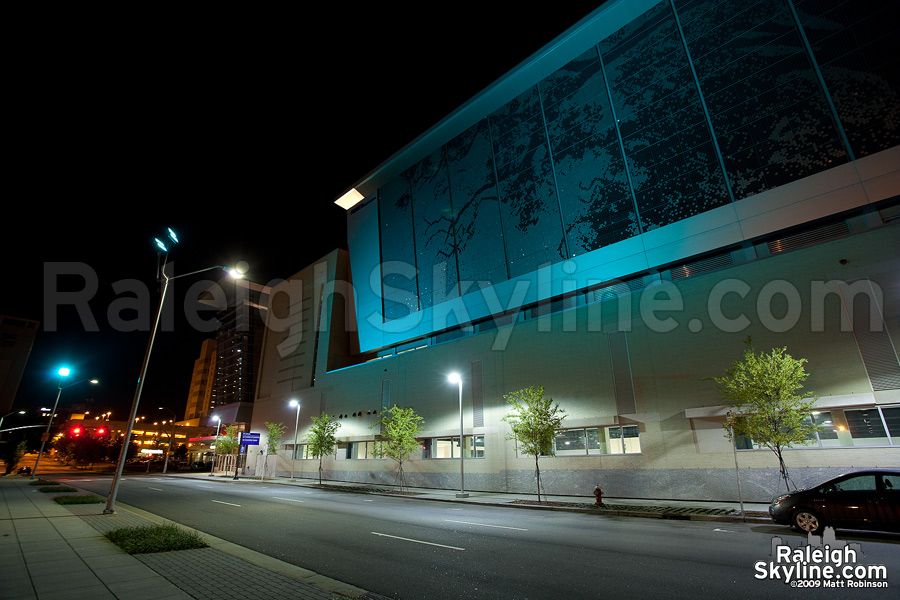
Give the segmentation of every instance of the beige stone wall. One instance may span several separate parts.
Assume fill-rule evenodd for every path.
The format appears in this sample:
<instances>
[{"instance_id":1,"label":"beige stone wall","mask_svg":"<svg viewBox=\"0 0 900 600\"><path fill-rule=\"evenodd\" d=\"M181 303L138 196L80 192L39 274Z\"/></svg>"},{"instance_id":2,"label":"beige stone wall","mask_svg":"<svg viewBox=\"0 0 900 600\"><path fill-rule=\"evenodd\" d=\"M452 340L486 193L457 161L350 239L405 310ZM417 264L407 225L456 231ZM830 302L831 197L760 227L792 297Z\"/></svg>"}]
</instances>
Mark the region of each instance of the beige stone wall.
<instances>
[{"instance_id":1,"label":"beige stone wall","mask_svg":"<svg viewBox=\"0 0 900 600\"><path fill-rule=\"evenodd\" d=\"M651 489L675 485L670 495L689 497L705 480L715 480L709 490L697 492L712 499L728 495L734 475L734 457L717 415L686 419L685 410L722 406L713 383L702 379L719 375L742 354L744 339L751 334L757 350L786 345L793 356L808 358L809 388L825 398L874 396L852 332L841 330L842 306L837 294L825 298L823 331L812 331L816 316L811 286L837 278L846 259L848 280L867 275L886 289L885 316L893 341L897 344L896 283L886 277L900 252L896 227L883 227L810 248L764 258L716 272L658 285L681 296L683 309L656 311L658 321L673 317L675 329L664 333L640 312L648 308L648 292L632 294L630 329L626 332L637 414L627 419L617 413L607 332L620 323L611 301L517 323L504 350L493 350L497 332L489 332L318 375L315 388L258 398L254 414L254 431L266 420L281 419L287 426L286 441L293 442L294 411L286 406L289 394L301 399L300 436L307 430L311 416L323 411L343 416L338 434L343 442L373 439L374 411L381 411L383 381L390 381L390 403L413 407L425 420L424 438L459 435L457 387L446 380L452 370L464 374L464 431L485 436L486 458L466 460L467 483L492 489L527 488L534 460L516 456L514 443L506 440L504 393L539 384L567 411L567 427L638 424L641 454L543 458L540 465L555 493L589 494L588 483L600 477L612 478L608 495L652 494L633 484L640 480L652 483ZM787 465L811 477L831 469L897 465L900 447L888 448L801 449L788 452ZM390 481L396 465L386 460L328 460L323 465L331 477L361 481ZM410 481L453 488L458 480L458 460L414 459L403 465ZM728 332L717 328L707 306L711 289L728 281L741 282L749 290L743 298L736 292L724 296L721 306L729 321L744 313L752 322L745 330ZM798 291L801 315L793 327L779 332L789 304L776 293L761 315L756 305L761 292L771 285ZM742 469L760 475L759 495L764 496L776 461L769 451L742 451L737 454ZM483 373L484 427L472 428L471 362L481 361ZM297 472L315 473L316 461L297 461ZM278 471L287 471L291 464L281 459Z\"/></svg>"}]
</instances>

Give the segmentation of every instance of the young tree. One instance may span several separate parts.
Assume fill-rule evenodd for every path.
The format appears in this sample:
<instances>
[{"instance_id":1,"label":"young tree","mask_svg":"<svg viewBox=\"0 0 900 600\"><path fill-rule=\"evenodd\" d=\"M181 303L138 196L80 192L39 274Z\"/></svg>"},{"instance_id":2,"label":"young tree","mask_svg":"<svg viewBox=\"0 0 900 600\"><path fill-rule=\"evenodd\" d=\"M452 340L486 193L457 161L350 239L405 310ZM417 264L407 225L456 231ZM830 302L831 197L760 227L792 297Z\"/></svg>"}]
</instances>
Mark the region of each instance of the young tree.
<instances>
[{"instance_id":1,"label":"young tree","mask_svg":"<svg viewBox=\"0 0 900 600\"><path fill-rule=\"evenodd\" d=\"M174 458L180 461L184 461L188 455L188 448L185 443L181 443L175 450L174 454Z\"/></svg>"},{"instance_id":2,"label":"young tree","mask_svg":"<svg viewBox=\"0 0 900 600\"><path fill-rule=\"evenodd\" d=\"M267 427L267 438L265 455L263 458L264 461L262 475L262 479L265 479L265 475L268 464L268 457L277 455L278 446L280 445L285 429L285 424L267 421L263 424Z\"/></svg>"},{"instance_id":3,"label":"young tree","mask_svg":"<svg viewBox=\"0 0 900 600\"><path fill-rule=\"evenodd\" d=\"M27 443L23 438L17 445L14 440L10 440L5 444L0 445L0 459L4 460L5 464L5 474L10 474L15 470L18 464L27 452Z\"/></svg>"},{"instance_id":4,"label":"young tree","mask_svg":"<svg viewBox=\"0 0 900 600\"><path fill-rule=\"evenodd\" d=\"M553 455L553 440L562 427L562 423L565 417L565 411L549 397L544 396L544 388L540 386L532 386L507 394L504 397L512 409L502 420L508 423L512 432L505 437L509 440L516 440L519 454L534 456L538 501L541 502L541 482L539 464L540 455Z\"/></svg>"},{"instance_id":5,"label":"young tree","mask_svg":"<svg viewBox=\"0 0 900 600\"><path fill-rule=\"evenodd\" d=\"M795 359L786 353L786 347L774 348L768 353L754 351L752 340L748 336L742 360L736 361L723 377L708 378L717 383L717 389L724 400L735 408L729 412L725 425L728 438L732 440L735 435L745 435L761 446L769 449L776 455L779 465L781 478L790 492L789 477L783 454L784 450L793 446L807 444L818 428L811 416L815 403L815 395L807 394L808 400L798 394L809 374L803 369L807 359Z\"/></svg>"},{"instance_id":6,"label":"young tree","mask_svg":"<svg viewBox=\"0 0 900 600\"><path fill-rule=\"evenodd\" d=\"M318 417L312 417L313 423L305 439L309 454L315 458L319 459L318 474L319 472L319 484L321 485L323 472L322 461L323 457L332 453L337 442L335 434L337 430L341 425L339 422L333 420L332 416L326 413Z\"/></svg>"},{"instance_id":7,"label":"young tree","mask_svg":"<svg viewBox=\"0 0 900 600\"><path fill-rule=\"evenodd\" d=\"M219 435L216 439L216 453L220 455L237 454L239 447L239 443L237 426L232 424L225 427L225 431L223 435Z\"/></svg>"},{"instance_id":8,"label":"young tree","mask_svg":"<svg viewBox=\"0 0 900 600\"><path fill-rule=\"evenodd\" d=\"M393 406L388 411L382 412L381 419L371 427L381 427L381 441L376 448L376 455L393 459L398 463L398 479L401 492L404 486L403 471L403 462L409 457L412 452L420 447L417 437L423 428L424 419L411 408L404 408L397 406Z\"/></svg>"}]
</instances>

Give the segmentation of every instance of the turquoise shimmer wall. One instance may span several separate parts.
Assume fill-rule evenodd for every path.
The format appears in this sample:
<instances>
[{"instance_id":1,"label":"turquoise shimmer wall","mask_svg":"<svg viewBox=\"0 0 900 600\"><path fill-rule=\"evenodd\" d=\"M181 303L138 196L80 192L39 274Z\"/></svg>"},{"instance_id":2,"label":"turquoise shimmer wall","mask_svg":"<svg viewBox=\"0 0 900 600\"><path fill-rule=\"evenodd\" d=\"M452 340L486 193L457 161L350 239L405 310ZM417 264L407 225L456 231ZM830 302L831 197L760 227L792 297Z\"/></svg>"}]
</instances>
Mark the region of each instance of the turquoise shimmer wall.
<instances>
[{"instance_id":1,"label":"turquoise shimmer wall","mask_svg":"<svg viewBox=\"0 0 900 600\"><path fill-rule=\"evenodd\" d=\"M403 319L453 298L514 279L687 220L897 146L900 141L900 76L891 42L900 32L895 3L794 0L665 0L603 37L567 64L534 83L377 190L377 203L363 209L376 212L381 264L408 265L408 269L384 269L378 292L383 323Z\"/></svg>"}]
</instances>

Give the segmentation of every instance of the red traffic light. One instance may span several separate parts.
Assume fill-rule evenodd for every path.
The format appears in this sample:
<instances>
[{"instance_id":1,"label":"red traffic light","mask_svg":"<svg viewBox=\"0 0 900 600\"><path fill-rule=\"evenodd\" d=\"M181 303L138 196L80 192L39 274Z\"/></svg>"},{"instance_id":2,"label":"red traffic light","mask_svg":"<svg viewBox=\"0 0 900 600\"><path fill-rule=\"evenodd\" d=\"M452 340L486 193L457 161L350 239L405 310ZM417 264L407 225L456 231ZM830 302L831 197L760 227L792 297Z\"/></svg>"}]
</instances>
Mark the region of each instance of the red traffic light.
<instances>
[{"instance_id":1,"label":"red traffic light","mask_svg":"<svg viewBox=\"0 0 900 600\"><path fill-rule=\"evenodd\" d=\"M81 430L81 428L80 427L76 427L72 429L72 431L73 435L78 436L80 436Z\"/></svg>"},{"instance_id":2,"label":"red traffic light","mask_svg":"<svg viewBox=\"0 0 900 600\"><path fill-rule=\"evenodd\" d=\"M96 433L98 435L104 435L106 432L106 430L102 427L98 429L97 428Z\"/></svg>"}]
</instances>

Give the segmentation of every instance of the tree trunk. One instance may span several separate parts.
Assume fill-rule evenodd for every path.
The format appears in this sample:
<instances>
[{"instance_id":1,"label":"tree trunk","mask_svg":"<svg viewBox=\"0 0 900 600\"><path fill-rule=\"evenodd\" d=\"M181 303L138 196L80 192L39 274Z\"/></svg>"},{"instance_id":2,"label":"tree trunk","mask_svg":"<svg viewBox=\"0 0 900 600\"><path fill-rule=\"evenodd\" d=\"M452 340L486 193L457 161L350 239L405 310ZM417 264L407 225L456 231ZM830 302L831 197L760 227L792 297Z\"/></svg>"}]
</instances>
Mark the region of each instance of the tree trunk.
<instances>
[{"instance_id":1,"label":"tree trunk","mask_svg":"<svg viewBox=\"0 0 900 600\"><path fill-rule=\"evenodd\" d=\"M536 478L537 488L537 499L540 504L541 501L541 480L539 466L539 456L535 455Z\"/></svg>"},{"instance_id":2,"label":"tree trunk","mask_svg":"<svg viewBox=\"0 0 900 600\"><path fill-rule=\"evenodd\" d=\"M403 474L402 461L398 463L399 467L398 472L398 478L399 482L400 492L404 492L404 483Z\"/></svg>"},{"instance_id":3,"label":"tree trunk","mask_svg":"<svg viewBox=\"0 0 900 600\"><path fill-rule=\"evenodd\" d=\"M780 474L786 487L786 492L791 492L788 480L787 468L785 463L783 459L782 451L779 447L775 452L779 462Z\"/></svg>"},{"instance_id":4,"label":"tree trunk","mask_svg":"<svg viewBox=\"0 0 900 600\"><path fill-rule=\"evenodd\" d=\"M323 471L322 464L322 457L320 456L319 464L318 468L319 482L320 487L322 484L322 475Z\"/></svg>"}]
</instances>

